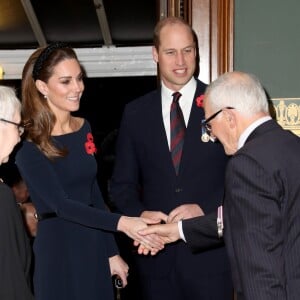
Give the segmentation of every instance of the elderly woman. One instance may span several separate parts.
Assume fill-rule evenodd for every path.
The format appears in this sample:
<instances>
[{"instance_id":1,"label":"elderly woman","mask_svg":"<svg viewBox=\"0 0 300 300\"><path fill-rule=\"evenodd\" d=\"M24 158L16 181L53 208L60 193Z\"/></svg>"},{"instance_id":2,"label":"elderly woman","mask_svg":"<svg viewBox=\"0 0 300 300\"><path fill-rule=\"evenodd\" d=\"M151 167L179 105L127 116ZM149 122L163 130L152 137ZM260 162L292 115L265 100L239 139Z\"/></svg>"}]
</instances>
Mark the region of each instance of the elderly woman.
<instances>
[{"instance_id":1,"label":"elderly woman","mask_svg":"<svg viewBox=\"0 0 300 300\"><path fill-rule=\"evenodd\" d=\"M29 300L33 299L31 288L30 268L31 262L31 250L28 238L23 222L20 210L17 204L11 189L1 179L0 186L0 277L0 299L19 300ZM12 88L3 86L0 86L0 164L7 162L10 154L14 148L16 144L20 142L20 137L25 129L21 123L21 105Z\"/></svg>"}]
</instances>

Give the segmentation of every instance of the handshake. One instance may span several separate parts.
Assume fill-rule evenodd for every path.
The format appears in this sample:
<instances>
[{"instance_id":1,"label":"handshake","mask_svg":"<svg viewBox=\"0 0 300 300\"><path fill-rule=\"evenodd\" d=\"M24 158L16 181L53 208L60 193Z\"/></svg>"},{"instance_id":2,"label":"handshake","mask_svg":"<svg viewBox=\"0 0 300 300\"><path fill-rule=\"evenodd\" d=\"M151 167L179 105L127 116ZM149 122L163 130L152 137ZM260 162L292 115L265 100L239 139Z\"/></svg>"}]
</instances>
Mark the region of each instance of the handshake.
<instances>
[{"instance_id":1,"label":"handshake","mask_svg":"<svg viewBox=\"0 0 300 300\"><path fill-rule=\"evenodd\" d=\"M161 250L163 249L165 244L175 242L181 238L178 227L178 221L185 219L204 215L202 210L197 204L184 204L174 209L167 215L162 212L156 211L144 211L141 215L141 217L132 217L122 216L119 221L117 229L123 232L134 240L134 244L138 249L138 254L149 255L147 254L156 255Z\"/></svg>"}]
</instances>

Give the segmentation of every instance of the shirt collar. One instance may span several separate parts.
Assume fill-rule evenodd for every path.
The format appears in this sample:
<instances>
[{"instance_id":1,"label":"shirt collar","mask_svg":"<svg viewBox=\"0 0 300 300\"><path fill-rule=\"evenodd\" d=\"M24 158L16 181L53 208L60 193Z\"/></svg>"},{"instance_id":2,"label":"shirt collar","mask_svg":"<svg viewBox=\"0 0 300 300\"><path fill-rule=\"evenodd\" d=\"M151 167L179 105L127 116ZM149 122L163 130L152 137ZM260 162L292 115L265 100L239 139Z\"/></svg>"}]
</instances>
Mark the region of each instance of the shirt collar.
<instances>
[{"instance_id":1,"label":"shirt collar","mask_svg":"<svg viewBox=\"0 0 300 300\"><path fill-rule=\"evenodd\" d=\"M238 149L242 148L244 145L250 134L260 125L271 119L271 117L270 116L266 116L261 118L260 118L254 122L249 126L244 131L241 135L238 142Z\"/></svg>"},{"instance_id":2,"label":"shirt collar","mask_svg":"<svg viewBox=\"0 0 300 300\"><path fill-rule=\"evenodd\" d=\"M178 92L180 92L182 95L182 99L191 99L193 100L196 87L197 83L195 78L193 77L192 77L187 84L182 87ZM175 91L172 90L167 87L166 86L163 82L164 81L161 81L162 93L163 98L168 99L172 99L172 95Z\"/></svg>"}]
</instances>

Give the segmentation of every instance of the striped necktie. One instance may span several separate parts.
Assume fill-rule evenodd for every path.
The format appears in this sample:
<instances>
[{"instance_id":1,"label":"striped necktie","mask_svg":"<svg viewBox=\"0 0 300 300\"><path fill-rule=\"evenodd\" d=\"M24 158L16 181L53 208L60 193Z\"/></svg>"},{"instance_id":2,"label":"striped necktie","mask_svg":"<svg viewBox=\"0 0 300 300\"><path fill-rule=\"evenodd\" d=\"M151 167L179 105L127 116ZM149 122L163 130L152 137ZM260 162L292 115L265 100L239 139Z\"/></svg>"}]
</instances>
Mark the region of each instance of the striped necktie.
<instances>
[{"instance_id":1,"label":"striped necktie","mask_svg":"<svg viewBox=\"0 0 300 300\"><path fill-rule=\"evenodd\" d=\"M182 154L183 145L184 141L184 137L186 128L182 111L179 104L179 99L182 95L178 92L174 92L172 96L173 96L173 100L171 105L170 116L171 139L171 152L173 163L176 173L177 176L179 172L179 170L180 162Z\"/></svg>"}]
</instances>

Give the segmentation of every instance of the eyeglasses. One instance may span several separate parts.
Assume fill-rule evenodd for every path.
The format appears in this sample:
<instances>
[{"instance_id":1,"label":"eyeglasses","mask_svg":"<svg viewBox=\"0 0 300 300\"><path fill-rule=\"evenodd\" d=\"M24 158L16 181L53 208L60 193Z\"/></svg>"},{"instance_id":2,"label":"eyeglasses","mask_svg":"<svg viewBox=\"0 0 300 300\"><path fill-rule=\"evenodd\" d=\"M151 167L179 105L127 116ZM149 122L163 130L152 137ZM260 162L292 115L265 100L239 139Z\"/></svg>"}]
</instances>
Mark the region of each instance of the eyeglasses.
<instances>
[{"instance_id":1,"label":"eyeglasses","mask_svg":"<svg viewBox=\"0 0 300 300\"><path fill-rule=\"evenodd\" d=\"M16 126L17 126L19 133L20 137L24 132L25 128L23 124L22 123L18 123L11 121L1 118L0 117L0 121L6 122L7 123L12 124Z\"/></svg>"},{"instance_id":2,"label":"eyeglasses","mask_svg":"<svg viewBox=\"0 0 300 300\"><path fill-rule=\"evenodd\" d=\"M206 119L202 120L202 125L206 127L204 128L209 132L211 132L211 125L208 123L211 121L220 113L225 109L235 109L232 107L225 107L221 109Z\"/></svg>"},{"instance_id":3,"label":"eyeglasses","mask_svg":"<svg viewBox=\"0 0 300 300\"><path fill-rule=\"evenodd\" d=\"M203 119L201 123L202 129L202 139L204 142L208 142L210 140L215 141L215 138L214 138L210 136L212 128L209 122L210 122L219 114L225 109L234 109L234 107L225 107L219 110L215 113L206 119Z\"/></svg>"}]
</instances>

